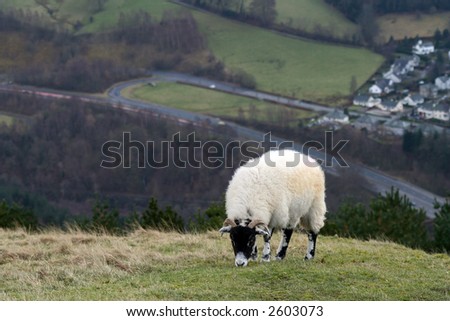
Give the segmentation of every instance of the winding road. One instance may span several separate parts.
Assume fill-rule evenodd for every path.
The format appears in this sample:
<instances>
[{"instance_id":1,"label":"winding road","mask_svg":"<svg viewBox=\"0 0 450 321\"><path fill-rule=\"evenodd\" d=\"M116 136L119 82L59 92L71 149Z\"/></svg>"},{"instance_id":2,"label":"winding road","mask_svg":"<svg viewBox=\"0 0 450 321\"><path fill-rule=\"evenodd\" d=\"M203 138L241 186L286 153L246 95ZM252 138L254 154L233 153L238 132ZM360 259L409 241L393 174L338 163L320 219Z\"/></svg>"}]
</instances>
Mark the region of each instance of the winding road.
<instances>
[{"instance_id":1,"label":"winding road","mask_svg":"<svg viewBox=\"0 0 450 321\"><path fill-rule=\"evenodd\" d=\"M133 80L117 84L108 90L108 97L101 97L88 94L40 88L30 86L0 85L0 91L7 91L26 94L35 94L50 99L78 99L89 102L97 103L128 110L139 110L146 111L182 122L187 122L195 124L209 124L213 126L223 126L223 121L216 117L199 114L156 104L127 98L122 95L123 90L132 86L158 81L166 81L179 82L249 97L257 99L261 99L317 112L329 112L333 108L307 102L242 88L225 83L173 72L153 72L151 77ZM393 187L399 190L402 194L407 196L416 206L425 210L428 218L434 218L434 204L436 200L441 203L445 202L445 199L406 181L400 180L368 167L359 164L349 163L347 165L365 178L374 192L381 193L388 191ZM240 139L262 142L266 133L227 121L226 125L237 133ZM334 157L330 165L323 168L326 172L333 175L339 175L340 166ZM310 156L323 162L326 158L326 154L322 150L307 149ZM278 144L289 140L279 137L271 136L272 140ZM305 151L302 145L295 143L294 148L300 151Z\"/></svg>"}]
</instances>

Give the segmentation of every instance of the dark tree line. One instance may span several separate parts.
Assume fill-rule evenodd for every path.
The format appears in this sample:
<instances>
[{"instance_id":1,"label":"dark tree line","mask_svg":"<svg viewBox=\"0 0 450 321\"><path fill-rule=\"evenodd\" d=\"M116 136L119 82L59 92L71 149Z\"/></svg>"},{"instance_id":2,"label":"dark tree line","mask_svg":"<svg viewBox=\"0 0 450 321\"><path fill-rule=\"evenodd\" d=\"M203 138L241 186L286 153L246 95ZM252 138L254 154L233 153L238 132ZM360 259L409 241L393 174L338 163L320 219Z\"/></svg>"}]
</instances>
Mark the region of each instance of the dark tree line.
<instances>
[{"instance_id":1,"label":"dark tree line","mask_svg":"<svg viewBox=\"0 0 450 321\"><path fill-rule=\"evenodd\" d=\"M273 25L277 16L276 5L276 0L252 0L247 9L245 4L246 0L181 0L184 2L219 14L226 17L238 19L259 24L265 27L269 27Z\"/></svg>"},{"instance_id":2,"label":"dark tree line","mask_svg":"<svg viewBox=\"0 0 450 321\"><path fill-rule=\"evenodd\" d=\"M343 13L346 17L355 22L361 17L364 5L372 5L377 14L398 13L422 11L423 12L429 12L435 10L450 10L450 2L447 0L372 0L368 1L364 0L324 0L329 4L333 6Z\"/></svg>"},{"instance_id":3,"label":"dark tree line","mask_svg":"<svg viewBox=\"0 0 450 321\"><path fill-rule=\"evenodd\" d=\"M450 244L448 236L450 231L450 207L448 202L441 204L436 204L436 219L432 222L428 222L424 211L415 207L409 199L405 196L400 195L398 190L391 189L391 191L384 194L380 194L373 198L368 206L360 203L349 200L342 202L338 210L328 213L325 226L320 233L331 235L338 235L342 237L349 237L367 240L372 239L388 240L414 248L419 248L430 251L444 252L450 250Z\"/></svg>"},{"instance_id":4,"label":"dark tree line","mask_svg":"<svg viewBox=\"0 0 450 321\"><path fill-rule=\"evenodd\" d=\"M20 110L32 116L32 121L28 124L16 124L10 127L0 127L0 183L14 185L24 190L42 195L54 202L69 201L84 204L97 193L114 199L117 207L132 207L148 199L151 194L166 204L176 205L182 214L192 213L207 202L221 198L232 171L223 167L215 169L186 167L180 169L172 162L164 169L153 168L149 166L138 168L138 157L145 156L133 150L131 154L131 168L104 169L99 166L104 157L101 148L104 143L111 140L123 142L123 132L130 132L132 141L155 142L147 152L159 161L166 151L162 142L172 138L179 130L183 139L194 130L198 139L203 140L210 138L220 140L224 146L229 138L223 138L209 129L195 129L185 126L181 127L176 123L146 114L129 113L107 107L97 107L90 104L77 101L50 101L28 96L20 97L8 94L0 94L1 110L9 112L16 112ZM196 150L197 156L201 160L203 150Z\"/></svg>"}]
</instances>

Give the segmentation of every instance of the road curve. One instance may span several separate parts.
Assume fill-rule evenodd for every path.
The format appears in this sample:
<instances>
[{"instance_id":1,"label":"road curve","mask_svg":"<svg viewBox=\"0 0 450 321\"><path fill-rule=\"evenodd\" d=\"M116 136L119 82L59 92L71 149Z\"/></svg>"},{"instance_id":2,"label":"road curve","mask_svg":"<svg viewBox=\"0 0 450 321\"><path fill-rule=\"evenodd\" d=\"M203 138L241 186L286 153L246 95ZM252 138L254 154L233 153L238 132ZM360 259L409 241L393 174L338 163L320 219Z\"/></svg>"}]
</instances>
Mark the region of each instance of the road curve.
<instances>
[{"instance_id":1,"label":"road curve","mask_svg":"<svg viewBox=\"0 0 450 321\"><path fill-rule=\"evenodd\" d=\"M129 110L143 110L180 121L196 124L209 124L213 126L223 123L219 118L195 113L147 102L140 101L124 97L121 92L129 87L154 81L155 77L165 81L173 81L189 83L204 87L214 85L216 89L241 95L243 92L235 93L236 88L231 85L209 80L176 73L164 73L158 72L153 74L152 78L137 79L117 84L108 90L108 97L100 97L88 94L40 88L30 86L0 85L0 91L7 91L19 93L40 95L48 99L79 99L85 101L102 104ZM436 195L415 185L390 176L378 171L359 164L348 163L349 167L357 170L360 175L365 178L374 192L381 193L388 191L393 187L399 190L402 194L407 196L416 206L425 210L428 218L435 218L434 205L435 200L441 203L445 202L445 198ZM227 121L227 126L234 130L241 139L262 142L266 133ZM338 175L339 165L334 158L330 166L324 166L325 171L334 175ZM326 157L325 153L319 150L308 150L308 155L323 162ZM272 140L279 144L288 140L278 137L272 136ZM238 88L251 94L254 99L254 95L267 94ZM293 148L305 152L302 145L296 143ZM312 104L314 108L323 106Z\"/></svg>"}]
</instances>

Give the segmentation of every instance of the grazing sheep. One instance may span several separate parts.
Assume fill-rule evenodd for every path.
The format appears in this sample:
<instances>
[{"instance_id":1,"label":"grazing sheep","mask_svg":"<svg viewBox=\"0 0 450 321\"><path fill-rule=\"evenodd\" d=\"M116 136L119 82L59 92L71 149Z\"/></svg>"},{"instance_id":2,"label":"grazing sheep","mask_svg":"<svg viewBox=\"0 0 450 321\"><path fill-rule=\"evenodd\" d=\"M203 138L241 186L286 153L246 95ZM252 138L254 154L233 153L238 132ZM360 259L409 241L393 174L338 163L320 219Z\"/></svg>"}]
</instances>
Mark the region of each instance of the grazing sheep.
<instances>
[{"instance_id":1,"label":"grazing sheep","mask_svg":"<svg viewBox=\"0 0 450 321\"><path fill-rule=\"evenodd\" d=\"M275 228L281 228L283 235L276 254L276 259L280 260L285 257L289 242L295 227L299 224L305 229L308 235L308 247L305 259L308 260L314 257L318 232L324 225L326 208L325 201L325 187L324 174L318 163L310 157L291 150L279 150L268 152L238 168L229 184L226 194L226 206L227 218L219 232L224 233L229 233L235 255L235 266L246 266L249 259L257 259L256 235L264 235L264 244L262 261L270 261L270 239Z\"/></svg>"}]
</instances>

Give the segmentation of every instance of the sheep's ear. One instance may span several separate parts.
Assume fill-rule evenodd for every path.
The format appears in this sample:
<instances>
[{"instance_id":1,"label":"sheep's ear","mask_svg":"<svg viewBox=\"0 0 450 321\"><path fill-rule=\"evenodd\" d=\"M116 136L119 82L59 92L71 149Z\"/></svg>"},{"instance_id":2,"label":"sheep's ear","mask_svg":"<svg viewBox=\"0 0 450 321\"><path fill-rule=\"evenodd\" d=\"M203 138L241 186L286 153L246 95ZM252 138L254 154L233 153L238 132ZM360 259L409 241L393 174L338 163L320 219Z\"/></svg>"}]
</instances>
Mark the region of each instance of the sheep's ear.
<instances>
[{"instance_id":1,"label":"sheep's ear","mask_svg":"<svg viewBox=\"0 0 450 321\"><path fill-rule=\"evenodd\" d=\"M230 233L231 229L236 226L236 223L232 220L228 218L224 221L223 226L219 231L223 236L223 233Z\"/></svg>"},{"instance_id":2,"label":"sheep's ear","mask_svg":"<svg viewBox=\"0 0 450 321\"><path fill-rule=\"evenodd\" d=\"M221 233L222 236L224 233L230 233L230 232L232 228L232 226L230 225L228 225L223 227L218 231Z\"/></svg>"}]
</instances>

